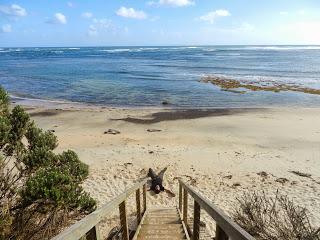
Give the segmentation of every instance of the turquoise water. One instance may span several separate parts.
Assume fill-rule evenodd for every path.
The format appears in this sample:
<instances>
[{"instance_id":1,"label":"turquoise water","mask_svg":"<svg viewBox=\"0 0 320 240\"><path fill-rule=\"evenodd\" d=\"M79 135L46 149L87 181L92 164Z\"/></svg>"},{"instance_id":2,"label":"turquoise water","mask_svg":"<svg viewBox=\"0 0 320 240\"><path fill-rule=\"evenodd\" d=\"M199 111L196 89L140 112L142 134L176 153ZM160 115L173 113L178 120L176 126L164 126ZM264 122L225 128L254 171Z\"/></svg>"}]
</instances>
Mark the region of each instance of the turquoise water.
<instances>
[{"instance_id":1,"label":"turquoise water","mask_svg":"<svg viewBox=\"0 0 320 240\"><path fill-rule=\"evenodd\" d=\"M222 91L211 84L205 84L197 81L204 75L211 74L249 81L258 81L263 80L290 83L295 83L315 88L320 88L320 46L202 46L200 47L97 47L63 48L0 48L0 84L6 88L11 94L31 98L38 98L52 100L62 100L101 105L124 106L160 106L162 101L169 101L173 107L191 108L206 107L252 107L275 106L320 106L320 96L301 93L293 93L249 92L245 94L241 94Z\"/></svg>"}]
</instances>

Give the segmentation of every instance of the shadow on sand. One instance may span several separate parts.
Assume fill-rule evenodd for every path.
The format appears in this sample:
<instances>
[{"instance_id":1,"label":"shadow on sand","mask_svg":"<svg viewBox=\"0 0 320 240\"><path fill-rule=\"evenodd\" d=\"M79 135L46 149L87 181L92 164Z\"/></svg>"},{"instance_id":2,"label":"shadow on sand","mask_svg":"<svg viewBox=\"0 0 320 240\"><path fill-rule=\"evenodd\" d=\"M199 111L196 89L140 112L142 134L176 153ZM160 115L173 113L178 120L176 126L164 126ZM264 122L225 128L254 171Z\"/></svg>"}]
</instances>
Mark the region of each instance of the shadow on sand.
<instances>
[{"instance_id":1,"label":"shadow on sand","mask_svg":"<svg viewBox=\"0 0 320 240\"><path fill-rule=\"evenodd\" d=\"M170 121L190 119L194 119L207 117L222 116L237 114L249 112L253 112L262 109L254 108L229 108L227 109L211 109L201 110L195 109L179 110L169 111L157 112L150 115L145 116L142 118L126 117L128 118L111 119L114 120L119 120L139 124L152 124L161 122L166 121Z\"/></svg>"}]
</instances>

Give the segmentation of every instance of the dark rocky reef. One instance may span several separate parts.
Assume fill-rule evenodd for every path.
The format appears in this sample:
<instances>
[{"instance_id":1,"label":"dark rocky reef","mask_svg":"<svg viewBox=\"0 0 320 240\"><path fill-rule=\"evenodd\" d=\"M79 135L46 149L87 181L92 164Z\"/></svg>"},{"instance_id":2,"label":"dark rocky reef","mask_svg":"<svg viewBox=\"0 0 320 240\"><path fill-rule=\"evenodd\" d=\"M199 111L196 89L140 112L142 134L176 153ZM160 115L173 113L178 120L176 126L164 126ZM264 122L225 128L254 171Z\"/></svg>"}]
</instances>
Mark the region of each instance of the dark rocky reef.
<instances>
[{"instance_id":1,"label":"dark rocky reef","mask_svg":"<svg viewBox=\"0 0 320 240\"><path fill-rule=\"evenodd\" d=\"M302 92L304 93L320 95L320 89L311 88L295 84L289 84L279 83L271 81L255 81L245 82L238 80L223 77L213 76L204 76L199 82L207 83L211 83L221 88L221 90L244 94L247 92L240 89L245 89L253 91L270 91L274 92L287 91Z\"/></svg>"}]
</instances>

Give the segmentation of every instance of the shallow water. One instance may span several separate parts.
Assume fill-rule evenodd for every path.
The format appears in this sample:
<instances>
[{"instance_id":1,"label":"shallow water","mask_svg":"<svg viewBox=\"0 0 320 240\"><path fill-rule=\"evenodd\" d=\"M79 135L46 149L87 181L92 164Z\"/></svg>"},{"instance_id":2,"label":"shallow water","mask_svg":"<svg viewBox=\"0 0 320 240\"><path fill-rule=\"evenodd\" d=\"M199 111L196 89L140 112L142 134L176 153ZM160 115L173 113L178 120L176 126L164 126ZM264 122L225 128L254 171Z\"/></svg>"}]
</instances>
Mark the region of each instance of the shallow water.
<instances>
[{"instance_id":1,"label":"shallow water","mask_svg":"<svg viewBox=\"0 0 320 240\"><path fill-rule=\"evenodd\" d=\"M241 94L222 91L211 84L197 82L203 75L212 74L250 81L263 80L300 84L315 88L320 88L320 46L204 46L200 47L86 47L54 48L0 48L0 82L11 94L25 97L55 100L62 100L94 104L121 106L160 106L163 100L169 101L174 107L247 107L282 106L306 106L311 107L320 105L320 96L301 93L295 93L249 92L245 94Z\"/></svg>"}]
</instances>

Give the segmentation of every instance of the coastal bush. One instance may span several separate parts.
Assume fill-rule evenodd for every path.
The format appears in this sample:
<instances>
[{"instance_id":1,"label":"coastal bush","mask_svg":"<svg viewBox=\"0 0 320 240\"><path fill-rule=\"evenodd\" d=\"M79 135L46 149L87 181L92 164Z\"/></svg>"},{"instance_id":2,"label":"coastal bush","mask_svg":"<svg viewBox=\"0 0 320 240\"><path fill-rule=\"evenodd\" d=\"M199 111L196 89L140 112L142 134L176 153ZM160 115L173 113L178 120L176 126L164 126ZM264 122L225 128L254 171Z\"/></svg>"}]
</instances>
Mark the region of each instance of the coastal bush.
<instances>
[{"instance_id":1,"label":"coastal bush","mask_svg":"<svg viewBox=\"0 0 320 240\"><path fill-rule=\"evenodd\" d=\"M233 217L236 222L256 239L263 240L274 240L278 239L295 240L320 240L320 228L317 229L311 225L307 209L297 205L288 196L277 193L274 197L270 197L263 193L259 194L255 192L250 193L244 193L241 197L237 199L238 203L238 207L234 210Z\"/></svg>"},{"instance_id":2,"label":"coastal bush","mask_svg":"<svg viewBox=\"0 0 320 240\"><path fill-rule=\"evenodd\" d=\"M81 184L88 175L89 171L87 165L80 161L76 153L70 150L57 154L53 152L58 145L57 137L51 131L44 131L36 126L21 106L15 106L11 111L9 105L9 98L5 90L0 87L0 240L5 239L47 239L55 234L66 224L72 220L93 211L96 207L96 202L82 189Z\"/></svg>"}]
</instances>

